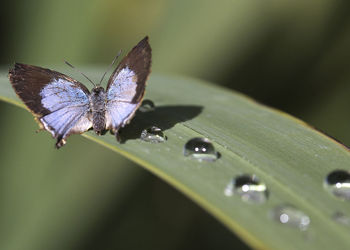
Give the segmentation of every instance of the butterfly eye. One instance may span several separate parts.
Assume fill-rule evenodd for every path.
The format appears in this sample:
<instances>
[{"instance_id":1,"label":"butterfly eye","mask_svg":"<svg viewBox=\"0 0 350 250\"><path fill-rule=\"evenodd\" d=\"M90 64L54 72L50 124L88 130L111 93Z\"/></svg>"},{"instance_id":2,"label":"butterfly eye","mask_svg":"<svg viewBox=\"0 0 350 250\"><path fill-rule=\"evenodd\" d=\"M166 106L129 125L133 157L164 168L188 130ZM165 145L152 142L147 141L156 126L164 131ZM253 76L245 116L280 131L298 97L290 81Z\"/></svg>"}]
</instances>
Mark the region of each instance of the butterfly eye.
<instances>
[{"instance_id":1,"label":"butterfly eye","mask_svg":"<svg viewBox=\"0 0 350 250\"><path fill-rule=\"evenodd\" d=\"M100 94L98 93L103 92L103 88L101 87L97 87L93 89L93 93L96 94Z\"/></svg>"}]
</instances>

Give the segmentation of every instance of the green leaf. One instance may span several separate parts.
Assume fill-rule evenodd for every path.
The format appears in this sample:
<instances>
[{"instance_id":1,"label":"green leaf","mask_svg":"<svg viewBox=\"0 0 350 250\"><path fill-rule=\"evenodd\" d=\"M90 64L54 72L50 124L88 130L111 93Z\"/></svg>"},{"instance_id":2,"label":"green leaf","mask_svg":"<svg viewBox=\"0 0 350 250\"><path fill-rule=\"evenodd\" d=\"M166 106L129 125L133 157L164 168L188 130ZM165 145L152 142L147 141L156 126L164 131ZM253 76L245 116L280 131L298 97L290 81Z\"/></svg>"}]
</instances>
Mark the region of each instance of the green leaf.
<instances>
[{"instance_id":1,"label":"green leaf","mask_svg":"<svg viewBox=\"0 0 350 250\"><path fill-rule=\"evenodd\" d=\"M152 74L147 89L146 99L152 100L157 107L154 111L138 113L129 126L122 131L122 135L127 141L120 145L110 133L100 137L89 131L84 136L120 154L142 166L169 183L199 204L254 248L272 249L335 249L345 249L350 245L349 228L332 220L332 214L338 211L343 212L349 211L350 205L334 198L322 188L323 181L327 174L335 169L345 169L349 168L350 156L348 149L293 117L259 104L242 95L223 88L190 78ZM245 173L254 174L267 185L269 192L267 202L260 204L250 204L243 201L236 195L229 197L224 195L224 189L232 178ZM221 156L216 162L200 162L183 156L183 146L192 137L205 137L210 139ZM281 224L269 216L273 208L282 204L291 204L308 215L312 221L305 233L296 228ZM142 129L150 125L155 125L163 129L168 139L165 143L153 144L139 140L139 136ZM16 97L7 79L3 76L0 80L0 99L22 107L25 107ZM89 70L97 78L101 70Z\"/></svg>"}]
</instances>

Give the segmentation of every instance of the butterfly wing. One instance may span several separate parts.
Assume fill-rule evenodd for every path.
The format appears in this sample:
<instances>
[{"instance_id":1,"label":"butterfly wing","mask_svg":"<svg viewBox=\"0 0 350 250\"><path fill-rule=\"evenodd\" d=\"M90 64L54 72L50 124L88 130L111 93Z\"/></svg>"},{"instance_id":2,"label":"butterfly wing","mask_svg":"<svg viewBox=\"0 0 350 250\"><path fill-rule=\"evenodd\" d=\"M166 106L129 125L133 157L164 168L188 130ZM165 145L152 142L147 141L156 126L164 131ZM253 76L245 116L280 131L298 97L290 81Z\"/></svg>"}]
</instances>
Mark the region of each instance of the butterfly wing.
<instances>
[{"instance_id":1,"label":"butterfly wing","mask_svg":"<svg viewBox=\"0 0 350 250\"><path fill-rule=\"evenodd\" d=\"M146 37L138 43L123 59L113 73L108 81L107 90L106 121L106 128L110 130L117 135L118 130L129 122L134 115L137 109L140 105L145 92L146 81L150 72L151 62L151 48L148 41L148 37Z\"/></svg>"},{"instance_id":2,"label":"butterfly wing","mask_svg":"<svg viewBox=\"0 0 350 250\"><path fill-rule=\"evenodd\" d=\"M51 70L29 65L16 63L14 67L9 73L9 78L15 91L33 114L39 123L40 127L45 129L51 133L53 137L57 139L56 147L59 148L65 144L65 140L69 135L77 133L82 133L92 127L89 103L89 91L84 85L65 75Z\"/></svg>"}]
</instances>

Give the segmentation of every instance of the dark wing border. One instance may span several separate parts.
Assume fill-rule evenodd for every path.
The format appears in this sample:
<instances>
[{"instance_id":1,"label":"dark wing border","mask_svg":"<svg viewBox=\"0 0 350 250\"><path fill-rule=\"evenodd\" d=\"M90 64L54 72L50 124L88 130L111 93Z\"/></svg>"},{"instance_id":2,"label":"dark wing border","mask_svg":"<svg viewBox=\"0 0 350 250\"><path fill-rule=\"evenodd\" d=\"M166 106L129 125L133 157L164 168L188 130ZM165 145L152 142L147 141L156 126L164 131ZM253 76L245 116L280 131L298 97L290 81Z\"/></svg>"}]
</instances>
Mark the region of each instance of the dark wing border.
<instances>
[{"instance_id":1,"label":"dark wing border","mask_svg":"<svg viewBox=\"0 0 350 250\"><path fill-rule=\"evenodd\" d=\"M135 95L131 101L131 103L136 103L141 102L144 95L145 91L146 82L151 71L151 60L152 50L150 46L148 36L147 36L139 42L122 60L116 68L112 74L108 82L106 91L108 92L110 86L114 81L118 74L123 68L127 67L133 71L134 71L137 76L137 86Z\"/></svg>"},{"instance_id":2,"label":"dark wing border","mask_svg":"<svg viewBox=\"0 0 350 250\"><path fill-rule=\"evenodd\" d=\"M52 112L42 106L41 99L40 91L48 84L57 79L62 79L66 80L75 84L79 87L89 96L89 91L84 85L77 81L63 74L49 69L43 68L36 66L18 63L15 63L14 67L9 70L9 74L8 76L13 88L20 99L21 99L36 118L40 118Z\"/></svg>"}]
</instances>

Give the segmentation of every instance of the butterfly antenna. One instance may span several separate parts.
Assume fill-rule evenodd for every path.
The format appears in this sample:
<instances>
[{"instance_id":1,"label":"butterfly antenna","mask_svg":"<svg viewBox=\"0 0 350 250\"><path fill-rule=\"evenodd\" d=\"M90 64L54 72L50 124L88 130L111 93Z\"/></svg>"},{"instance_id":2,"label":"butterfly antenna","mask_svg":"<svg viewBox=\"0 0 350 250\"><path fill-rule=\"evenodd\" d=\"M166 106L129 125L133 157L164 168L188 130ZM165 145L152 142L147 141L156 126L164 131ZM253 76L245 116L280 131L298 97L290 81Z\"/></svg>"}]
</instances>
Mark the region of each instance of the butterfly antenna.
<instances>
[{"instance_id":1,"label":"butterfly antenna","mask_svg":"<svg viewBox=\"0 0 350 250\"><path fill-rule=\"evenodd\" d=\"M93 84L94 87L96 87L96 84L88 77L83 73L76 68L72 65L66 61L64 59L65 64L66 64L77 71L78 72L86 78L89 82Z\"/></svg>"},{"instance_id":2,"label":"butterfly antenna","mask_svg":"<svg viewBox=\"0 0 350 250\"><path fill-rule=\"evenodd\" d=\"M111 68L114 64L122 52L122 50L120 50L115 57L112 62L107 69L103 75L98 85L100 86L106 74Z\"/></svg>"}]
</instances>

